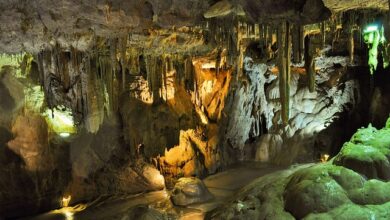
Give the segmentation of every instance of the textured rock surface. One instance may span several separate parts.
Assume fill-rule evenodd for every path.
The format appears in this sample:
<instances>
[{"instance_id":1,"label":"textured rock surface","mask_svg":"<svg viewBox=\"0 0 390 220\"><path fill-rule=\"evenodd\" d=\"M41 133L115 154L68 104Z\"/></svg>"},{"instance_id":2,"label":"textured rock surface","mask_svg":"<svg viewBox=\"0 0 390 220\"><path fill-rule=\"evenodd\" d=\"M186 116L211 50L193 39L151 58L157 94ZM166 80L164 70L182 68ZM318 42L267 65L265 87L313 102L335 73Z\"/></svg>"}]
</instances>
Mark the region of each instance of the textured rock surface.
<instances>
[{"instance_id":1,"label":"textured rock surface","mask_svg":"<svg viewBox=\"0 0 390 220\"><path fill-rule=\"evenodd\" d=\"M362 158L370 158L370 154L364 155L364 150L381 149L388 144L383 139L386 135L381 132L389 132L387 127L377 131L369 127L364 129L360 129L338 155L330 161L322 164L304 165L293 167L288 170L262 177L245 187L237 194L237 198L221 207L207 214L206 219L227 219L231 218L242 219L344 219L363 219L367 218L388 219L390 214L385 210L389 207L390 199L388 192L390 188L389 182L377 179L381 176L371 176L371 180L367 180L365 174L362 170L353 168L335 165L338 159L346 157L353 159L361 168L367 164ZM360 148L345 147L355 141L366 143L370 142L378 144Z\"/></svg>"},{"instance_id":2,"label":"textured rock surface","mask_svg":"<svg viewBox=\"0 0 390 220\"><path fill-rule=\"evenodd\" d=\"M168 183L178 177L208 175L240 160L256 160L284 164L318 159L313 149L320 141L326 153L332 145L337 151L339 146L333 139L353 119L358 125L367 114L351 117L362 95L355 78L347 73L353 64L362 65L359 59L354 63L344 57L347 50L345 42L350 34L349 23L361 30L372 17L383 17L384 12L374 10L336 14L324 23L325 30L321 33L321 22L330 17L330 11L342 11L353 8L385 8L386 1L286 0L243 1L165 0L130 1L110 0L73 0L51 1L2 0L0 4L0 52L16 54L30 52L26 54L0 56L0 216L6 212L9 218L58 207L61 197L72 195L71 204L104 196L139 193L164 188L164 175ZM307 75L301 64L292 65L290 97L290 117L286 127L281 124L281 100L284 96L278 78L278 69L274 63L282 48L277 48L277 29L282 21L296 25L318 23L304 27L303 33L313 38L313 51L323 49L323 43L332 44L334 48L316 59L317 73L316 77L317 91L310 93L306 87ZM389 179L386 146L361 156L353 154L335 161L371 178ZM259 199L248 197L249 207L242 200L228 213L229 218L238 213L252 217L267 217L290 218L291 214L281 211L275 212L271 205L261 202L273 198L278 208L283 207L281 187ZM72 113L73 119L65 118L76 128L73 134L52 131L43 118L55 115L50 109L65 109ZM305 170L309 175L299 174L289 187L301 193L300 179L308 180L310 194L318 187L324 192L326 184L334 184L332 173L335 166L330 166L322 183L313 183L311 175L318 177L318 170ZM370 114L378 123L386 115L387 91L382 88L374 96ZM362 190L380 190L369 184L348 193L348 198L359 204L363 203ZM312 211L333 209L337 214L345 204L330 204L320 199L321 207L306 207ZM387 196L369 199L375 205L387 201ZM356 51L365 51L365 45L357 37ZM310 214L300 212L289 202L291 212L298 216ZM272 189L280 184L267 182L263 189ZM265 210L263 214L252 212L254 206ZM335 180L341 186L335 192L346 191L345 186ZM312 200L301 192L303 202ZM286 184L290 181L286 176L281 183ZM249 44L254 51L247 54ZM368 167L364 168L359 164L363 161ZM374 184L386 189L386 184Z\"/></svg>"},{"instance_id":3,"label":"textured rock surface","mask_svg":"<svg viewBox=\"0 0 390 220\"><path fill-rule=\"evenodd\" d=\"M348 143L344 144L344 145L340 152L334 160L334 164L346 167L355 171L363 175L369 179L375 179L390 180L390 166L389 162L390 152L390 129L385 128L378 130L370 126L370 127L358 130Z\"/></svg>"},{"instance_id":4,"label":"textured rock surface","mask_svg":"<svg viewBox=\"0 0 390 220\"><path fill-rule=\"evenodd\" d=\"M352 0L354 1L342 0L339 1L335 0L323 0L324 4L329 8L334 11L340 11L348 9L354 9L364 7L372 8L376 8L376 7L384 9L388 8L388 2L385 1L387 0L376 0L372 1L360 0Z\"/></svg>"},{"instance_id":5,"label":"textured rock surface","mask_svg":"<svg viewBox=\"0 0 390 220\"><path fill-rule=\"evenodd\" d=\"M117 130L115 126L105 124L96 136L83 133L78 136L76 141L70 144L58 139L51 139L48 135L48 131L45 119L42 116L31 114L18 116L12 128L13 134L7 134L5 129L1 132L0 183L1 188L0 199L0 217L14 217L28 215L59 207L61 198L68 195L72 196L71 203L76 203L106 195L119 194L130 194L163 189L165 185L164 178L157 169L141 160L130 161L130 152L126 152L119 143Z\"/></svg>"},{"instance_id":6,"label":"textured rock surface","mask_svg":"<svg viewBox=\"0 0 390 220\"><path fill-rule=\"evenodd\" d=\"M202 180L195 178L184 177L179 179L178 180L174 187L172 191L171 198L173 204L180 206L186 206L197 203L205 202L213 198L213 196L208 190Z\"/></svg>"},{"instance_id":7,"label":"textured rock surface","mask_svg":"<svg viewBox=\"0 0 390 220\"><path fill-rule=\"evenodd\" d=\"M256 160L266 162L274 162L282 164L289 164L295 161L306 160L313 156L313 146L316 139L316 135L325 129L347 109L351 109L358 104L358 84L357 80L340 81L330 89L324 82L329 81L332 74L340 70L334 68L335 64L346 65L345 57L320 57L317 62L322 72L318 74L316 79L319 86L315 92L310 93L307 87L300 84L304 76L299 73L299 68L293 69L290 89L291 103L290 119L287 126L283 127L280 119L279 84L276 76L270 71L268 66L264 64L256 64L252 59L247 57L244 63L248 81L240 81L236 90L229 98L226 111L230 114L227 125L225 140L227 145L239 150L241 158L247 158L255 155L250 151L245 151L244 148L251 148L250 142L257 137L262 136L255 144Z\"/></svg>"},{"instance_id":8,"label":"textured rock surface","mask_svg":"<svg viewBox=\"0 0 390 220\"><path fill-rule=\"evenodd\" d=\"M0 124L10 126L11 124L12 117L8 117L18 110L23 106L24 98L24 92L23 94L24 85L14 76L16 72L16 67L13 65L8 65L2 66L0 65L1 70L0 71L0 94L2 98L0 100L0 112L1 110L0 119Z\"/></svg>"},{"instance_id":9,"label":"textured rock surface","mask_svg":"<svg viewBox=\"0 0 390 220\"><path fill-rule=\"evenodd\" d=\"M1 160L0 179L1 190L0 197L0 215L7 217L15 217L20 215L33 213L50 208L58 207L60 199L66 186L70 179L69 172L69 155L65 150L67 146L63 143L49 143L48 132L45 119L39 115L19 115L12 126L13 138L9 140L7 144L1 146L6 156L5 160ZM20 201L24 201L22 205Z\"/></svg>"},{"instance_id":10,"label":"textured rock surface","mask_svg":"<svg viewBox=\"0 0 390 220\"><path fill-rule=\"evenodd\" d=\"M310 213L320 213L327 212L341 205L349 202L349 199L345 189L358 187L362 187L364 180L362 177L350 170L340 167L334 167L330 165L318 165L316 166L301 170L293 174L285 189L284 195L285 203L285 210L291 213L296 218L301 219Z\"/></svg>"},{"instance_id":11,"label":"textured rock surface","mask_svg":"<svg viewBox=\"0 0 390 220\"><path fill-rule=\"evenodd\" d=\"M57 42L64 45L71 45L76 48L85 50L90 47L94 36L112 36L120 34L125 35L128 30L134 29L143 30L155 25L166 27L192 25L202 17L202 13L208 6L207 2L190 0L188 1L129 1L125 2L121 1L90 1L76 2L69 0L58 2L47 1L45 0L32 2L28 1L11 1L7 0L1 2L0 7L4 12L0 18L0 22L2 31L0 49L4 52L19 52L22 48L31 51L38 51L45 47L49 47Z\"/></svg>"},{"instance_id":12,"label":"textured rock surface","mask_svg":"<svg viewBox=\"0 0 390 220\"><path fill-rule=\"evenodd\" d=\"M70 160L72 167L72 180L67 189L67 193L73 196L72 201L77 202L87 199L92 199L99 195L126 194L131 194L163 189L165 186L164 178L156 168L144 161L144 158L136 158L132 156L130 150L124 147L119 126L113 118L110 122L104 123L98 133L95 136L84 131L80 132L80 135L72 142L70 150Z\"/></svg>"},{"instance_id":13,"label":"textured rock surface","mask_svg":"<svg viewBox=\"0 0 390 220\"><path fill-rule=\"evenodd\" d=\"M46 0L32 1L21 1L5 0L0 3L0 9L4 12L0 17L0 27L1 31L0 52L9 52L16 53L22 50L35 51L54 46L58 43L64 46L71 46L83 50L90 48L93 40L96 36L103 36L108 37L116 35L126 35L127 31L139 32L152 26L169 27L175 26L180 27L188 25L200 25L204 15L210 8L209 1L197 0L180 0L166 1L162 0L144 1L129 1L125 2L118 0L105 1L101 0L88 0L77 2L70 0L64 0L60 2L55 2ZM328 9L335 11L339 11L357 8L386 8L387 0L368 1L364 0L344 1L328 0L324 1L324 6L321 0L303 0L295 1L280 0L276 1L240 1L236 2L239 14L243 12L255 21L259 18L266 19L289 19L294 21L301 20L307 23L313 23L323 20L330 16ZM224 14L214 12L219 10L212 9L208 14L217 15ZM222 7L226 11L231 7Z\"/></svg>"}]
</instances>

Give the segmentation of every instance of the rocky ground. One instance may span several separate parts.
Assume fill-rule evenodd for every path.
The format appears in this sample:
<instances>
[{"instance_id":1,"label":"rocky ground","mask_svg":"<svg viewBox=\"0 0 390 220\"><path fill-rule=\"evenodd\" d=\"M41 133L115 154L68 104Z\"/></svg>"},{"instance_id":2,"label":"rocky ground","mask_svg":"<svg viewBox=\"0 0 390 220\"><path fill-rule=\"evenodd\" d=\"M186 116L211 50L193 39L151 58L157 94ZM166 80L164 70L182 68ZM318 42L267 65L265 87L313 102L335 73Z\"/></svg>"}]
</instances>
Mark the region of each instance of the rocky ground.
<instances>
[{"instance_id":1,"label":"rocky ground","mask_svg":"<svg viewBox=\"0 0 390 220\"><path fill-rule=\"evenodd\" d=\"M191 198L182 200L189 204L185 206L175 206L173 203L175 195L172 190L166 190L153 192L130 196L120 195L102 198L92 202L75 206L52 211L48 213L24 219L39 220L62 218L67 214L71 213L74 219L140 219L147 216L153 216L153 219L203 219L206 212L211 210L225 203L230 198L232 198L237 191L255 179L261 176L286 168L258 163L246 163L236 165L223 172L205 178L203 182L207 189L212 194L212 199L208 196L204 197L200 193L199 201L193 204L192 202L197 193L204 191L193 190L194 188L187 188L186 192L191 192ZM185 178L184 179L186 183L198 183L198 180L192 182Z\"/></svg>"}]
</instances>

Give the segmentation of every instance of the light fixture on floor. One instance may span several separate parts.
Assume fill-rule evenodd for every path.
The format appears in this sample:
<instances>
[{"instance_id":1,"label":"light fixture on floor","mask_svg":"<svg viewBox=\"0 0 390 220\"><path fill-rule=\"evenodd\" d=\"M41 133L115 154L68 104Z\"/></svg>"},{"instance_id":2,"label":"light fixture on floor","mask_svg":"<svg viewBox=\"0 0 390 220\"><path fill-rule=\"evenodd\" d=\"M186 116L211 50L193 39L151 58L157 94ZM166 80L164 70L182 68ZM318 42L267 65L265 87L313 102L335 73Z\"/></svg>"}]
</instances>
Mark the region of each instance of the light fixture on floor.
<instances>
[{"instance_id":1,"label":"light fixture on floor","mask_svg":"<svg viewBox=\"0 0 390 220\"><path fill-rule=\"evenodd\" d=\"M69 194L68 196L64 196L61 201L61 206L64 207L68 207L71 200L71 196Z\"/></svg>"},{"instance_id":2,"label":"light fixture on floor","mask_svg":"<svg viewBox=\"0 0 390 220\"><path fill-rule=\"evenodd\" d=\"M329 159L329 154L321 154L320 161L323 163L327 162Z\"/></svg>"}]
</instances>

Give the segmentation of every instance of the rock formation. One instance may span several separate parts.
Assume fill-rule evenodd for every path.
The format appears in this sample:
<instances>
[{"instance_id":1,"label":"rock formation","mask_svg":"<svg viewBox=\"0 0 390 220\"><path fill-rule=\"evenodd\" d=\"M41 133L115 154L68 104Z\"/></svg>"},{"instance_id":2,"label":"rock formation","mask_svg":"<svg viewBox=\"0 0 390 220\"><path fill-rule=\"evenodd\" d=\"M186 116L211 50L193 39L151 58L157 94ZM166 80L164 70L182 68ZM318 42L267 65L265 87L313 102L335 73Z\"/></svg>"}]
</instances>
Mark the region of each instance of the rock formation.
<instances>
[{"instance_id":1,"label":"rock formation","mask_svg":"<svg viewBox=\"0 0 390 220\"><path fill-rule=\"evenodd\" d=\"M388 208L390 199L387 195L390 186L386 178L386 157L380 152L387 152L389 148L389 131L387 127L378 130L370 126L358 131L349 142L345 143L339 154L328 162L317 164L301 165L293 167L287 170L261 177L242 189L233 201L207 214L206 219L227 219L231 218L244 219L320 219L326 218L335 219L370 218L374 216L380 219L385 219L389 216L384 210ZM350 147L354 144L362 147Z\"/></svg>"},{"instance_id":2,"label":"rock formation","mask_svg":"<svg viewBox=\"0 0 390 220\"><path fill-rule=\"evenodd\" d=\"M15 218L59 208L63 198L70 198L69 205L114 195L142 193L174 187L179 178L202 178L244 161L253 161L281 165L317 162L322 155L336 156L331 163L294 168L263 179L244 189L239 200L225 213L216 212L210 216L261 218L316 218L319 211L333 217L350 206L355 209L355 204L367 205L362 212L379 211L388 197L372 198L366 204L361 194L366 188L387 187L385 181L390 179L386 131L369 128L360 131L342 148L342 144L348 140L358 128L371 122L378 127L384 124L390 109L390 91L388 85L389 42L383 41L375 51L379 64L374 76L368 75L367 48L363 36L366 26L375 22L383 24L383 36L389 36L388 0L338 0L130 0L72 0L52 1L1 0L0 5L0 118L0 217ZM128 211L126 218L168 217L156 210L143 207ZM332 203L315 193L326 193L329 185L334 186L335 197ZM341 172L355 182L363 181L362 185L347 185ZM297 209L315 201L318 205ZM307 188L301 188L301 181L308 182ZM252 188L255 196L246 196ZM290 198L299 198L299 202L292 202Z\"/></svg>"}]
</instances>

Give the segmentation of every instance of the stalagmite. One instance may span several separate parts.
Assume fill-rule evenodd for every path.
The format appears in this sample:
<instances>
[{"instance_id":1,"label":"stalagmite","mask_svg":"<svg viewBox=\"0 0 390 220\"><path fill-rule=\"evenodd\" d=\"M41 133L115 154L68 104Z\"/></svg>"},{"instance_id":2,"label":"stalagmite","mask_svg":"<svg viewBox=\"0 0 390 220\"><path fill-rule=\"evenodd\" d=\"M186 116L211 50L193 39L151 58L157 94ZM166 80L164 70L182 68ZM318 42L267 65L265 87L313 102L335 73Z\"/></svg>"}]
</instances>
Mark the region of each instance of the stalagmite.
<instances>
[{"instance_id":1,"label":"stalagmite","mask_svg":"<svg viewBox=\"0 0 390 220\"><path fill-rule=\"evenodd\" d=\"M284 22L278 26L278 53L279 59L278 58L279 77L279 84L280 98L282 109L281 108L282 113L281 115L283 124L287 126L289 118L290 90L290 62L291 48L290 25L288 22Z\"/></svg>"},{"instance_id":2,"label":"stalagmite","mask_svg":"<svg viewBox=\"0 0 390 220\"><path fill-rule=\"evenodd\" d=\"M313 53L314 53L311 48L310 45L310 37L308 34L305 38L305 68L308 79L308 84L310 92L314 92L315 90L315 65Z\"/></svg>"}]
</instances>

